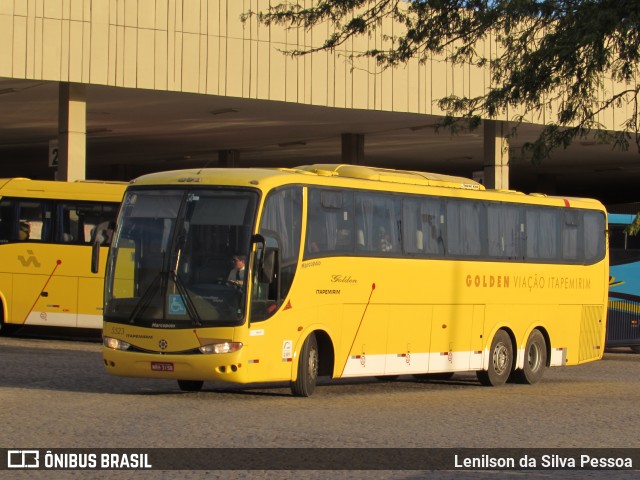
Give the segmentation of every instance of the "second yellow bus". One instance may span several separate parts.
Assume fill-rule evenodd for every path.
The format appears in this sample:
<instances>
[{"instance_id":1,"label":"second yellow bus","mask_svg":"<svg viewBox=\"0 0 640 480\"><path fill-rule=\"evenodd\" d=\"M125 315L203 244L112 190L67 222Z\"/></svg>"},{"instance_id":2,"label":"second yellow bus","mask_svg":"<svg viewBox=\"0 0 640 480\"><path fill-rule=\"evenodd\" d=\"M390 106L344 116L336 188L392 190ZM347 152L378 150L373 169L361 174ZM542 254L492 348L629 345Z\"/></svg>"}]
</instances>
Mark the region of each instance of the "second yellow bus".
<instances>
[{"instance_id":1,"label":"second yellow bus","mask_svg":"<svg viewBox=\"0 0 640 480\"><path fill-rule=\"evenodd\" d=\"M67 182L41 181L22 178L0 179L0 305L0 333L8 333L23 325L32 325L100 329L102 325L104 259L95 274L91 270L92 244L100 244L106 257L117 214L126 184L91 181Z\"/></svg>"}]
</instances>

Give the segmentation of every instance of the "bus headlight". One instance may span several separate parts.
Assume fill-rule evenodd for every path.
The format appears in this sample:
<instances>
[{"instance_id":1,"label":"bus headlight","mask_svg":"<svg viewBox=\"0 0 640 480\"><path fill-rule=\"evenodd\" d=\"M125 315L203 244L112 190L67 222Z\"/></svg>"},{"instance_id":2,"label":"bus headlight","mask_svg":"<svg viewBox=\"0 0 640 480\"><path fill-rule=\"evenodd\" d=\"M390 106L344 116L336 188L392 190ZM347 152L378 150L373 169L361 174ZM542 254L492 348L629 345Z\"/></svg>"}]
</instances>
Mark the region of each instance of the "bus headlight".
<instances>
[{"instance_id":1,"label":"bus headlight","mask_svg":"<svg viewBox=\"0 0 640 480\"><path fill-rule=\"evenodd\" d=\"M124 341L114 338L105 336L103 339L103 345L108 348L115 350L128 350L131 346L130 344Z\"/></svg>"},{"instance_id":2,"label":"bus headlight","mask_svg":"<svg viewBox=\"0 0 640 480\"><path fill-rule=\"evenodd\" d=\"M224 343L206 345L199 347L200 352L204 354L219 354L230 353L235 352L241 349L243 345L241 342L226 342Z\"/></svg>"}]
</instances>

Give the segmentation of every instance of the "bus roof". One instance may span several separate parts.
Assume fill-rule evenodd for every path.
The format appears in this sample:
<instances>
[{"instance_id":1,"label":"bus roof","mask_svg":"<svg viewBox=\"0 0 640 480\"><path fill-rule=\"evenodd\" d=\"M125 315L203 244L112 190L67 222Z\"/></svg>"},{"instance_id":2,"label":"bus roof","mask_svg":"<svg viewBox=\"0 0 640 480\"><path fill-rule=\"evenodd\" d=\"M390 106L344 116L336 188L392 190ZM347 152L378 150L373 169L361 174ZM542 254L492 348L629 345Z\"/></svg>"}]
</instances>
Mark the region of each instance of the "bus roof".
<instances>
[{"instance_id":1,"label":"bus roof","mask_svg":"<svg viewBox=\"0 0 640 480\"><path fill-rule=\"evenodd\" d=\"M467 178L424 172L395 170L391 169L342 164L318 164L295 167L296 169L314 173L321 176L336 176L356 179L360 179L394 183L467 189L476 190L483 190L486 188L481 184Z\"/></svg>"},{"instance_id":2,"label":"bus roof","mask_svg":"<svg viewBox=\"0 0 640 480\"><path fill-rule=\"evenodd\" d=\"M515 201L529 203L571 207L576 206L605 209L599 201L586 198L551 196L544 194L530 194L509 190L487 190L482 184L466 178L425 172L408 171L344 164L317 164L300 166L292 168L210 168L168 171L148 174L131 181L131 185L201 185L250 186L267 189L289 183L296 183L353 188L369 188L432 195L438 195L448 191L450 195L455 196L454 191L459 191L461 196L466 196L465 191L474 192L473 197L496 201Z\"/></svg>"},{"instance_id":3,"label":"bus roof","mask_svg":"<svg viewBox=\"0 0 640 480\"><path fill-rule=\"evenodd\" d=\"M41 180L33 180L26 178L5 178L0 180L0 197L16 197L58 199L97 201L107 201L120 202L124 193L127 183L90 180L76 181L72 182Z\"/></svg>"}]
</instances>

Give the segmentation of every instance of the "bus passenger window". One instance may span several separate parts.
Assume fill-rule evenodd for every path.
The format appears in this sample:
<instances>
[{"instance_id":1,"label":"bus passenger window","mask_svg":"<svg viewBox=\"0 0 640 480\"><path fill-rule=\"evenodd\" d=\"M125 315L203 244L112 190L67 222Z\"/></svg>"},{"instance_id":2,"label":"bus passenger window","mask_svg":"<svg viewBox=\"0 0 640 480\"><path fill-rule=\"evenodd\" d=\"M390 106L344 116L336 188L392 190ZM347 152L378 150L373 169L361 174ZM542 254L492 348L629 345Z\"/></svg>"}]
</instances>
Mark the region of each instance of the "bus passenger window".
<instances>
[{"instance_id":1,"label":"bus passenger window","mask_svg":"<svg viewBox=\"0 0 640 480\"><path fill-rule=\"evenodd\" d=\"M605 250L605 217L599 212L585 212L583 220L584 222L584 257L587 262L593 262L597 261L604 256Z\"/></svg>"},{"instance_id":2,"label":"bus passenger window","mask_svg":"<svg viewBox=\"0 0 640 480\"><path fill-rule=\"evenodd\" d=\"M358 249L366 252L387 253L398 252L400 245L399 235L400 215L400 203L398 199L392 196L372 193L357 193L356 198L356 210L357 242Z\"/></svg>"},{"instance_id":3,"label":"bus passenger window","mask_svg":"<svg viewBox=\"0 0 640 480\"><path fill-rule=\"evenodd\" d=\"M36 201L18 201L18 216L20 223L18 227L17 237L18 241L22 238L29 241L38 240L51 241L51 223L52 217L50 208L47 204ZM28 235L25 234L27 229L26 224L29 224ZM22 226L22 235L20 232Z\"/></svg>"},{"instance_id":4,"label":"bus passenger window","mask_svg":"<svg viewBox=\"0 0 640 480\"><path fill-rule=\"evenodd\" d=\"M526 259L537 260L556 260L558 257L558 219L557 212L551 209L536 207L527 207L525 214L526 254Z\"/></svg>"},{"instance_id":5,"label":"bus passenger window","mask_svg":"<svg viewBox=\"0 0 640 480\"><path fill-rule=\"evenodd\" d=\"M7 243L12 240L12 234L14 223L15 216L14 209L14 202L5 200L0 203L0 243Z\"/></svg>"},{"instance_id":6,"label":"bus passenger window","mask_svg":"<svg viewBox=\"0 0 640 480\"><path fill-rule=\"evenodd\" d=\"M519 206L500 204L489 204L487 207L488 241L488 253L490 257L503 258L510 258L512 259L522 257L521 250L521 232L524 232L524 225L521 225L520 218L520 210Z\"/></svg>"},{"instance_id":7,"label":"bus passenger window","mask_svg":"<svg viewBox=\"0 0 640 480\"><path fill-rule=\"evenodd\" d=\"M307 228L306 253L313 257L322 254L333 254L353 252L353 226L352 193L329 190L310 189L309 192Z\"/></svg>"},{"instance_id":8,"label":"bus passenger window","mask_svg":"<svg viewBox=\"0 0 640 480\"><path fill-rule=\"evenodd\" d=\"M443 239L441 230L443 225L440 221L441 217L440 212L440 201L433 199L405 199L403 203L403 217L402 215L404 249L408 253L423 253L427 255L443 255L444 251Z\"/></svg>"},{"instance_id":9,"label":"bus passenger window","mask_svg":"<svg viewBox=\"0 0 640 480\"><path fill-rule=\"evenodd\" d=\"M562 253L562 258L565 260L577 260L580 254L578 241L580 224L580 217L578 212L565 212L564 217L564 222L562 225L561 237Z\"/></svg>"}]
</instances>

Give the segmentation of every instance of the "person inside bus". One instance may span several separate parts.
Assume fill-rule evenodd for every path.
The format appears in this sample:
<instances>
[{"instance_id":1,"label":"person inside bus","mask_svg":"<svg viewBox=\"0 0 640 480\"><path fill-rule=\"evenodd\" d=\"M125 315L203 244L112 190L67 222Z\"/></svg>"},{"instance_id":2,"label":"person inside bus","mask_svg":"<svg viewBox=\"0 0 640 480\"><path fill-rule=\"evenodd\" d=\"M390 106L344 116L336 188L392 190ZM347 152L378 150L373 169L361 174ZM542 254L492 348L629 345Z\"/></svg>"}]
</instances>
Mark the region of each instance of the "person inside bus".
<instances>
[{"instance_id":1,"label":"person inside bus","mask_svg":"<svg viewBox=\"0 0 640 480\"><path fill-rule=\"evenodd\" d=\"M28 221L20 221L19 240L21 241L28 240L30 237L30 225Z\"/></svg>"},{"instance_id":2,"label":"person inside bus","mask_svg":"<svg viewBox=\"0 0 640 480\"><path fill-rule=\"evenodd\" d=\"M110 246L112 238L115 227L115 222L111 221L104 221L96 226L93 233L95 238L94 242L98 242L102 246Z\"/></svg>"},{"instance_id":3,"label":"person inside bus","mask_svg":"<svg viewBox=\"0 0 640 480\"><path fill-rule=\"evenodd\" d=\"M393 244L392 246L390 235L386 231L386 229L381 225L378 232L379 242L379 247L380 251L385 252L389 252L393 250Z\"/></svg>"},{"instance_id":4,"label":"person inside bus","mask_svg":"<svg viewBox=\"0 0 640 480\"><path fill-rule=\"evenodd\" d=\"M233 255L232 260L234 267L230 272L228 276L228 281L236 285L242 285L244 280L245 274L245 270L246 256L242 255Z\"/></svg>"}]
</instances>

